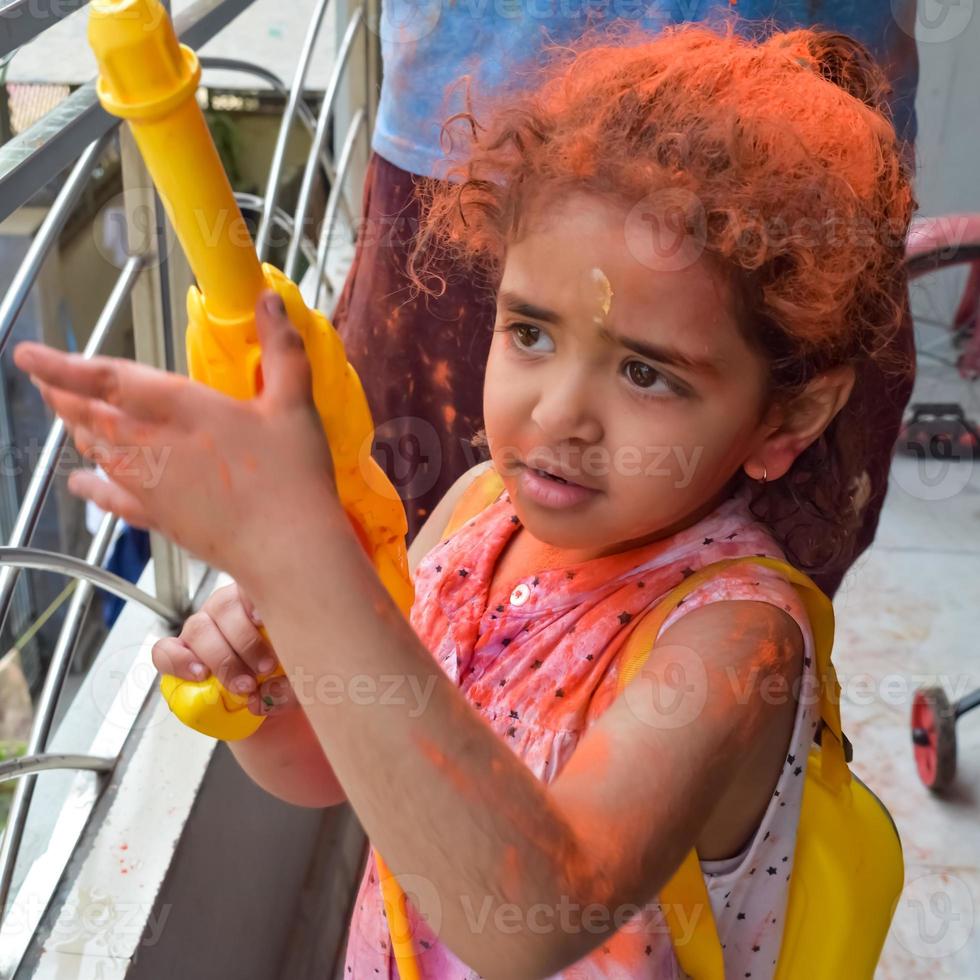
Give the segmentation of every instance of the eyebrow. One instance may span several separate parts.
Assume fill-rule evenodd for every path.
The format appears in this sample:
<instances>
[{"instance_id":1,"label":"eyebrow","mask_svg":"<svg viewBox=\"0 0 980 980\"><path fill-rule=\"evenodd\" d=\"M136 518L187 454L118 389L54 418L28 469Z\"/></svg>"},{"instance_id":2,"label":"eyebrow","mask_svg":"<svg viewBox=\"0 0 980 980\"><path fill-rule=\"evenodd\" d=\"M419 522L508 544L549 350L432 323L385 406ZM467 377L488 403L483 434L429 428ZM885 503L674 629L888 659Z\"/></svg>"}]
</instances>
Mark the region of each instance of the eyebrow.
<instances>
[{"instance_id":1,"label":"eyebrow","mask_svg":"<svg viewBox=\"0 0 980 980\"><path fill-rule=\"evenodd\" d=\"M695 357L675 348L639 340L611 332L605 326L601 326L599 332L601 336L653 361L702 373L717 375L719 371L719 363L716 359ZM559 326L564 326L564 321L558 313L529 303L514 293L505 291L499 294L500 303L511 313Z\"/></svg>"}]
</instances>

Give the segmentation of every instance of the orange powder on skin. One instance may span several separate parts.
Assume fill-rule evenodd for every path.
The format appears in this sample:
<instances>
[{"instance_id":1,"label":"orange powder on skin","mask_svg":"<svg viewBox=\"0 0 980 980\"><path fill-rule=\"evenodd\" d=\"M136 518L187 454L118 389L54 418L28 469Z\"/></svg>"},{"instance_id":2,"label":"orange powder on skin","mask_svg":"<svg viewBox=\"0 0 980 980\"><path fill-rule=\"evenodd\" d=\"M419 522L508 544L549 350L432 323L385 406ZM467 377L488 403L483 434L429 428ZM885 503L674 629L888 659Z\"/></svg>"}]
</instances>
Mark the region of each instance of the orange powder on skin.
<instances>
[{"instance_id":1,"label":"orange powder on skin","mask_svg":"<svg viewBox=\"0 0 980 980\"><path fill-rule=\"evenodd\" d=\"M229 490L232 488L232 481L231 472L227 462L217 449L214 439L211 434L205 431L198 432L198 440L200 445L203 449L216 457L215 462L222 484Z\"/></svg>"},{"instance_id":2,"label":"orange powder on skin","mask_svg":"<svg viewBox=\"0 0 980 980\"><path fill-rule=\"evenodd\" d=\"M513 845L509 844L504 847L504 854L501 871L501 892L506 899L515 901L521 896L522 873L517 848Z\"/></svg>"},{"instance_id":3,"label":"orange powder on skin","mask_svg":"<svg viewBox=\"0 0 980 980\"><path fill-rule=\"evenodd\" d=\"M613 850L604 851L602 869L627 866L629 861L639 861L641 856L625 849L617 853L602 814L589 815L586 807L579 811L568 835L546 835L540 822L522 808L505 793L495 804L520 835L529 853L544 859L563 883L582 883L585 887L575 893L600 901L599 890L612 895L612 882L608 876L599 881L595 854L588 857L576 847L568 845L571 840L603 841ZM444 774L459 795L469 800L477 799L475 783L455 760L451 759L437 746L423 736L415 736L416 743L427 759ZM607 771L613 752L610 734L593 730L574 753L575 765L600 777ZM520 862L521 847L507 842L502 858L500 888L511 900L523 895ZM749 666L764 667L781 663L780 644L771 636L762 640ZM758 628L758 619L751 609L738 608L730 634L732 642ZM626 827L639 827L649 820L649 814L629 811L629 801L623 800L621 805ZM491 771L499 775L504 765L499 759L491 759ZM621 840L633 839L633 834L621 834ZM730 705L719 704L720 710L730 710Z\"/></svg>"},{"instance_id":4,"label":"orange powder on skin","mask_svg":"<svg viewBox=\"0 0 980 980\"><path fill-rule=\"evenodd\" d=\"M459 795L472 800L477 799L472 781L463 769L452 759L445 755L441 748L423 735L415 732L413 739L416 745L428 761L436 768L447 777Z\"/></svg>"},{"instance_id":5,"label":"orange powder on skin","mask_svg":"<svg viewBox=\"0 0 980 980\"><path fill-rule=\"evenodd\" d=\"M522 894L518 887L527 875L515 877L511 869L518 867L520 852L536 856L550 871L561 884L575 896L588 896L589 900L596 900L597 888L608 892L612 883L595 866L594 860L576 847L570 846L571 832L554 834L533 814L527 813L517 800L505 793L494 804L507 823L520 836L521 844L506 844L505 867L501 884L509 890L518 888L513 898ZM444 774L459 795L471 801L482 800L471 777L436 745L422 735L414 734L413 740L426 759ZM496 769L499 764L495 761L490 764Z\"/></svg>"}]
</instances>

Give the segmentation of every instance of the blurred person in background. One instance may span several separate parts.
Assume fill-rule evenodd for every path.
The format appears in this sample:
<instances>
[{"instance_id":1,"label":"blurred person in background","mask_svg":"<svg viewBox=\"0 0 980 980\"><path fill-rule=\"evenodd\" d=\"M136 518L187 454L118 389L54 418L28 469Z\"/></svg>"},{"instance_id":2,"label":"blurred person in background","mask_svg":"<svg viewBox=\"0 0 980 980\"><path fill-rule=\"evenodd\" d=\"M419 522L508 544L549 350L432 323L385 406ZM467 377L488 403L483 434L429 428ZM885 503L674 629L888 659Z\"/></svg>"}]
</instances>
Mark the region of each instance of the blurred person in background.
<instances>
[{"instance_id":1,"label":"blurred person in background","mask_svg":"<svg viewBox=\"0 0 980 980\"><path fill-rule=\"evenodd\" d=\"M355 256L332 319L363 385L377 431L372 453L398 491L407 511L409 546L434 507L460 475L489 454L481 451L483 379L496 311L493 286L442 254L432 267L447 281L441 296L415 295L406 272L407 258L420 220L416 184L442 179L447 170L447 148L440 135L444 121L467 108L467 88L482 99L520 83L522 65L532 69L544 47L577 39L585 30L625 20L654 32L683 21L717 22L734 16L739 33L817 26L845 33L864 43L884 68L892 86L889 100L896 129L913 163L918 62L914 38L916 0L877 0L857 5L849 0L655 0L514 0L505 4L479 0L382 0L381 35L383 74L379 107L365 183ZM870 366L871 376L858 382L874 438L859 499L864 501L863 525L854 551L833 569L812 578L832 598L849 566L873 541L885 495L894 445L914 381L915 355L910 313L892 342L909 363L904 383L887 382ZM908 310L907 285L897 284Z\"/></svg>"}]
</instances>

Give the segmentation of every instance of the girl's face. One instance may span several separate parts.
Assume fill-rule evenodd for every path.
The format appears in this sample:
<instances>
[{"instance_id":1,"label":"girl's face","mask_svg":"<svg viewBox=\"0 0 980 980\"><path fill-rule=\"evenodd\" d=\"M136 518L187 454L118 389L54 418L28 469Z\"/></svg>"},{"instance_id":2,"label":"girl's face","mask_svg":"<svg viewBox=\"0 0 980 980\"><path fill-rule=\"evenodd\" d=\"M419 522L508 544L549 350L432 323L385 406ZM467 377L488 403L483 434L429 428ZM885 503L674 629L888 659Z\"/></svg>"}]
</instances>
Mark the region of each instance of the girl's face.
<instances>
[{"instance_id":1,"label":"girl's face","mask_svg":"<svg viewBox=\"0 0 980 980\"><path fill-rule=\"evenodd\" d=\"M762 419L766 364L741 338L725 288L701 257L675 272L653 269L644 249L630 249L625 234L628 209L581 193L539 212L523 238L509 247L498 296L497 317L486 370L484 417L490 453L523 525L533 537L579 561L635 548L691 525L721 502L732 477L774 429ZM543 505L527 488L531 467L558 471L595 492L567 509ZM761 477L761 465L749 466L753 477Z\"/></svg>"}]
</instances>

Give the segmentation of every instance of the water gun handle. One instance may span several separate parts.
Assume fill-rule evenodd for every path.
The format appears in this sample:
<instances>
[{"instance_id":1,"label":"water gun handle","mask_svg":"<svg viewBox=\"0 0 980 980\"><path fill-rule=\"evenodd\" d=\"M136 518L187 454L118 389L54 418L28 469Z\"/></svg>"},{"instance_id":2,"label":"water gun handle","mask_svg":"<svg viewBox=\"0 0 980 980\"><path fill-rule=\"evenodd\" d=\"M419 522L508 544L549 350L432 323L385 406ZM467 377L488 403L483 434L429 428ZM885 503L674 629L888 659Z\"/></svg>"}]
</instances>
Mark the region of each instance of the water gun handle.
<instances>
[{"instance_id":1,"label":"water gun handle","mask_svg":"<svg viewBox=\"0 0 980 980\"><path fill-rule=\"evenodd\" d=\"M273 288L282 298L291 321L302 336L313 371L314 398L332 454L338 495L352 527L390 595L407 618L413 597L405 544L408 523L398 494L370 453L375 429L358 376L348 361L340 338L323 313L308 308L295 285L272 265L261 265L196 98L201 69L195 53L178 42L170 20L159 0L92 0L87 34L99 65L98 94L103 108L127 121L198 283L188 293L187 351L190 377L236 398L251 399L261 390L261 355L255 323L255 305L263 289ZM248 711L247 699L225 689L213 675L203 681L190 681L167 675L160 689L177 718L197 731L228 742L250 736L265 719Z\"/></svg>"},{"instance_id":2,"label":"water gun handle","mask_svg":"<svg viewBox=\"0 0 980 980\"><path fill-rule=\"evenodd\" d=\"M414 597L405 548L407 521L399 495L370 453L374 427L358 375L346 359L342 341L323 313L307 308L296 286L272 265L261 266L265 285L280 294L290 319L302 337L313 371L313 396L331 450L338 495L354 533L369 556L384 586L407 619ZM193 286L188 295L187 353L191 376L236 397L250 397L262 389L260 354L254 317L231 325L210 317L202 294ZM203 681L189 681L166 674L161 681L161 691L174 713L191 728L228 742L253 735L264 719L247 710L248 697L226 690L213 674ZM275 672L258 677L259 682L282 673L281 666Z\"/></svg>"}]
</instances>

